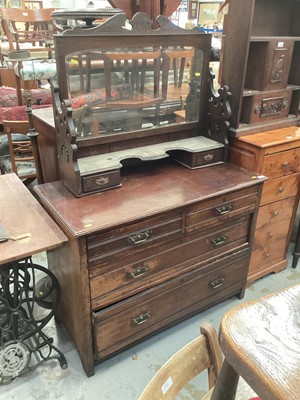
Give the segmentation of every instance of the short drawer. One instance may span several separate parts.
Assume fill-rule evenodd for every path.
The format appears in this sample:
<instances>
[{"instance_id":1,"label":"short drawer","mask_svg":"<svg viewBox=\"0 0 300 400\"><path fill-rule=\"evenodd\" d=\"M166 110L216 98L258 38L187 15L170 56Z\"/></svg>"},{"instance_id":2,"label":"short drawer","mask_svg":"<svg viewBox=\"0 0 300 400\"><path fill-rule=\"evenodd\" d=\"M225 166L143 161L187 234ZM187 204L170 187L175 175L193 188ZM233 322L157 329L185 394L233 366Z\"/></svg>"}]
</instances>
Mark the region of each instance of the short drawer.
<instances>
[{"instance_id":1,"label":"short drawer","mask_svg":"<svg viewBox=\"0 0 300 400\"><path fill-rule=\"evenodd\" d=\"M291 197L286 199L273 203L260 207L258 213L256 225L256 229L263 227L267 227L272 228L272 225L277 223L281 221L286 221L286 220L290 221L293 214L294 204L295 206L296 197ZM256 232L255 235L256 237Z\"/></svg>"},{"instance_id":2,"label":"short drawer","mask_svg":"<svg viewBox=\"0 0 300 400\"><path fill-rule=\"evenodd\" d=\"M99 360L108 356L139 340L191 315L218 302L242 291L246 281L248 265L248 251L242 251L211 264L202 269L187 273L175 278L122 302L92 314L93 318L94 334L95 356Z\"/></svg>"},{"instance_id":3,"label":"short drawer","mask_svg":"<svg viewBox=\"0 0 300 400\"><path fill-rule=\"evenodd\" d=\"M186 231L190 233L206 229L209 227L215 226L220 223L229 219L234 218L240 215L252 212L255 210L257 201L258 191L258 187L251 187L231 194L220 196L212 200L189 207L186 214Z\"/></svg>"},{"instance_id":4,"label":"short drawer","mask_svg":"<svg viewBox=\"0 0 300 400\"><path fill-rule=\"evenodd\" d=\"M98 267L90 270L90 282L92 309L103 307L142 291L157 284L179 275L194 268L205 264L209 260L249 246L248 239L249 216L221 225L218 229L214 228L197 235L190 236L181 242L173 243L171 247L167 248L163 245L157 249L155 255L152 248L143 253L143 258L135 259L135 255L123 258L117 262L111 264L110 259L99 261Z\"/></svg>"},{"instance_id":5,"label":"short drawer","mask_svg":"<svg viewBox=\"0 0 300 400\"><path fill-rule=\"evenodd\" d=\"M121 185L120 180L120 170L116 170L114 171L105 172L88 176L82 176L81 181L82 179L82 183L83 193L87 193L104 190L109 188L116 187Z\"/></svg>"},{"instance_id":6,"label":"short drawer","mask_svg":"<svg viewBox=\"0 0 300 400\"><path fill-rule=\"evenodd\" d=\"M182 235L183 228L182 223L182 215L180 211L174 212L155 217L130 225L110 231L89 236L87 240L88 258L91 262L90 267L94 258L108 257L119 257L121 252L123 258L126 254L126 250L130 251L138 249L142 252L149 245L159 244L163 241L166 242Z\"/></svg>"},{"instance_id":7,"label":"short drawer","mask_svg":"<svg viewBox=\"0 0 300 400\"><path fill-rule=\"evenodd\" d=\"M294 174L287 176L281 177L271 180L267 180L264 184L260 204L260 206L265 205L272 202L279 201L288 197L296 196L297 194L299 182L299 174Z\"/></svg>"},{"instance_id":8,"label":"short drawer","mask_svg":"<svg viewBox=\"0 0 300 400\"><path fill-rule=\"evenodd\" d=\"M289 150L265 156L262 168L261 173L269 178L275 178L299 172L300 170L300 147L295 149Z\"/></svg>"}]
</instances>

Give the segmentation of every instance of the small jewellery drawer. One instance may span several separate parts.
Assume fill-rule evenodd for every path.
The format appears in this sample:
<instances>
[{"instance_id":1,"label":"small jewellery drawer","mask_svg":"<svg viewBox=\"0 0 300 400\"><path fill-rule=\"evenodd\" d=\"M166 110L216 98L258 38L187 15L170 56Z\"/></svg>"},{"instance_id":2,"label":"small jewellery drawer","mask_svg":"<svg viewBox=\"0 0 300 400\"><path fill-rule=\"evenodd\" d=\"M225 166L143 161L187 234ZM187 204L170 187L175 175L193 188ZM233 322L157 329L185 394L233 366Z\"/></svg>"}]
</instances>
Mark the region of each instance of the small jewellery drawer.
<instances>
[{"instance_id":1,"label":"small jewellery drawer","mask_svg":"<svg viewBox=\"0 0 300 400\"><path fill-rule=\"evenodd\" d=\"M83 193L88 193L96 191L103 190L114 187L119 186L120 186L120 170L115 170L117 171L113 171L105 172L88 176L82 176L82 185Z\"/></svg>"},{"instance_id":2,"label":"small jewellery drawer","mask_svg":"<svg viewBox=\"0 0 300 400\"><path fill-rule=\"evenodd\" d=\"M272 202L281 200L288 197L296 196L298 191L299 179L300 174L294 174L269 180L264 183L260 204L260 206L265 205Z\"/></svg>"},{"instance_id":3,"label":"small jewellery drawer","mask_svg":"<svg viewBox=\"0 0 300 400\"><path fill-rule=\"evenodd\" d=\"M295 149L289 150L278 153L273 153L275 154L265 156L262 168L261 173L269 178L275 178L299 172L300 170L300 147Z\"/></svg>"},{"instance_id":4,"label":"small jewellery drawer","mask_svg":"<svg viewBox=\"0 0 300 400\"><path fill-rule=\"evenodd\" d=\"M95 257L100 258L108 256L112 259L112 257L118 258L121 252L123 258L125 256L127 250L138 249L141 245L143 251L146 245L151 244L164 242L181 236L183 228L182 225L182 215L180 211L170 213L148 219L137 223L103 233L92 235L87 238L88 258L91 263Z\"/></svg>"},{"instance_id":5,"label":"small jewellery drawer","mask_svg":"<svg viewBox=\"0 0 300 400\"><path fill-rule=\"evenodd\" d=\"M242 214L246 214L254 211L256 206L257 196L257 187L252 187L236 192L221 196L212 200L189 207L186 214L186 230L188 233L202 230L216 225L222 222Z\"/></svg>"},{"instance_id":6,"label":"small jewellery drawer","mask_svg":"<svg viewBox=\"0 0 300 400\"><path fill-rule=\"evenodd\" d=\"M247 271L248 249L207 265L204 268L187 273L166 282L142 293L92 314L93 318L95 351L95 355L98 360L108 356L144 337L164 328L173 323L189 316L221 300L229 297L242 291L245 283Z\"/></svg>"},{"instance_id":7,"label":"small jewellery drawer","mask_svg":"<svg viewBox=\"0 0 300 400\"><path fill-rule=\"evenodd\" d=\"M99 262L98 268L94 268L90 270L90 282L92 309L103 307L142 291L194 268L203 265L208 260L233 251L233 250L248 247L248 234L249 216L246 216L222 225L218 229L214 228L201 234L190 236L180 243L174 243L172 247L166 248L162 245L154 255L152 247L145 252L142 259L131 256L123 258L117 263L112 264Z\"/></svg>"},{"instance_id":8,"label":"small jewellery drawer","mask_svg":"<svg viewBox=\"0 0 300 400\"><path fill-rule=\"evenodd\" d=\"M281 90L283 91L271 92L266 92L252 96L248 96L244 97L243 101L243 105L241 118L243 122L248 124L264 122L281 118L285 118L288 116L291 102L292 90Z\"/></svg>"}]
</instances>

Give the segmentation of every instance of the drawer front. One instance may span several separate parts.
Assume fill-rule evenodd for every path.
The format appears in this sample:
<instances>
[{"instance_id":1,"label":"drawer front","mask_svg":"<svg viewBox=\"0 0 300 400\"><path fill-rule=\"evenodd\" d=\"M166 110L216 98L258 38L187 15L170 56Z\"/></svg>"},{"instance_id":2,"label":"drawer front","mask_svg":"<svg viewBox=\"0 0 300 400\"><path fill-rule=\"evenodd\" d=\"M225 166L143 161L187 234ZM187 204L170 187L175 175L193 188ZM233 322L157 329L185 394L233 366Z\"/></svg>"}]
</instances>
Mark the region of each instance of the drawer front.
<instances>
[{"instance_id":1,"label":"drawer front","mask_svg":"<svg viewBox=\"0 0 300 400\"><path fill-rule=\"evenodd\" d=\"M264 184L260 204L261 206L273 202L279 201L288 197L296 196L297 194L299 182L299 174L295 174L287 176L281 177L271 180L267 180Z\"/></svg>"},{"instance_id":2,"label":"drawer front","mask_svg":"<svg viewBox=\"0 0 300 400\"><path fill-rule=\"evenodd\" d=\"M298 149L289 150L274 154L265 156L263 164L261 173L269 178L275 178L299 172L300 170L300 148L296 148Z\"/></svg>"},{"instance_id":3,"label":"drawer front","mask_svg":"<svg viewBox=\"0 0 300 400\"><path fill-rule=\"evenodd\" d=\"M87 243L89 266L92 267L100 259L109 256L111 261L120 257L121 253L123 258L129 251L142 252L149 246L158 245L169 240L173 240L177 237L181 237L183 229L182 224L182 215L180 211L177 212L169 213L158 217L150 218L141 222L120 228L107 232L89 236L87 239Z\"/></svg>"},{"instance_id":4,"label":"drawer front","mask_svg":"<svg viewBox=\"0 0 300 400\"><path fill-rule=\"evenodd\" d=\"M249 123L256 123L265 122L282 118L286 118L288 115L290 107L292 92L291 90L286 90L282 91L279 91L271 95L270 93L264 93L257 95L253 97L252 107L249 120Z\"/></svg>"},{"instance_id":5,"label":"drawer front","mask_svg":"<svg viewBox=\"0 0 300 400\"><path fill-rule=\"evenodd\" d=\"M94 338L96 353L96 358L101 359L110 355L142 338L166 327L171 324L189 316L198 311L220 301L241 291L244 287L247 275L248 250L244 250L212 264L208 265L204 268L182 275L152 289L143 292L143 293L93 314Z\"/></svg>"},{"instance_id":6,"label":"drawer front","mask_svg":"<svg viewBox=\"0 0 300 400\"><path fill-rule=\"evenodd\" d=\"M186 219L186 230L188 233L200 231L219 224L229 219L234 218L240 215L252 212L255 210L257 199L257 187L254 187L245 189L238 192L218 197L218 198L187 208Z\"/></svg>"},{"instance_id":7,"label":"drawer front","mask_svg":"<svg viewBox=\"0 0 300 400\"><path fill-rule=\"evenodd\" d=\"M249 216L247 216L221 226L216 230L215 228L205 232L201 235L190 236L180 243L173 243L171 247L167 249L162 245L154 255L152 249L143 254L143 259L136 260L134 256L123 257L119 262L112 264L109 259L105 260L92 270L90 270L90 282L92 306L93 309L106 306L120 300L174 277L194 268L205 264L209 260L220 256L220 254L227 254L235 250L248 247L248 236Z\"/></svg>"},{"instance_id":8,"label":"drawer front","mask_svg":"<svg viewBox=\"0 0 300 400\"><path fill-rule=\"evenodd\" d=\"M256 228L253 244L250 265L249 274L251 275L268 268L270 266L285 259L286 255L287 240L289 233L296 197L292 197L281 201L260 207L257 219Z\"/></svg>"},{"instance_id":9,"label":"drawer front","mask_svg":"<svg viewBox=\"0 0 300 400\"><path fill-rule=\"evenodd\" d=\"M194 168L205 167L211 165L222 163L224 162L224 147L221 148L213 149L196 153L192 152L180 151L176 151L172 152L172 158L185 165L190 168Z\"/></svg>"},{"instance_id":10,"label":"drawer front","mask_svg":"<svg viewBox=\"0 0 300 400\"><path fill-rule=\"evenodd\" d=\"M103 190L121 185L120 178L120 172L121 171L117 170L116 171L106 172L89 176L82 177L82 183L83 193L88 193Z\"/></svg>"}]
</instances>

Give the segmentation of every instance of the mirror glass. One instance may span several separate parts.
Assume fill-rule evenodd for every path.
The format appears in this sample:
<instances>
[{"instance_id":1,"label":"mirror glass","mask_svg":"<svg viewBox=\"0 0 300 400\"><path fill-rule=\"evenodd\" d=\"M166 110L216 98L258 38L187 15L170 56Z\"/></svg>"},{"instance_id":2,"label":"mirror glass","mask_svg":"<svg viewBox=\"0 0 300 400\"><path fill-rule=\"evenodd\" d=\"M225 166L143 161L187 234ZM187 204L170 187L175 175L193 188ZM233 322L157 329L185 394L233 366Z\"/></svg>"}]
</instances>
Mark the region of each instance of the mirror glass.
<instances>
[{"instance_id":1,"label":"mirror glass","mask_svg":"<svg viewBox=\"0 0 300 400\"><path fill-rule=\"evenodd\" d=\"M108 49L104 51L97 49L69 54L66 59L67 79L69 97L73 111L73 119L78 139L92 136L121 134L134 131L163 127L168 125L198 122L203 60L204 50L191 47L161 46L154 47L136 48Z\"/></svg>"}]
</instances>

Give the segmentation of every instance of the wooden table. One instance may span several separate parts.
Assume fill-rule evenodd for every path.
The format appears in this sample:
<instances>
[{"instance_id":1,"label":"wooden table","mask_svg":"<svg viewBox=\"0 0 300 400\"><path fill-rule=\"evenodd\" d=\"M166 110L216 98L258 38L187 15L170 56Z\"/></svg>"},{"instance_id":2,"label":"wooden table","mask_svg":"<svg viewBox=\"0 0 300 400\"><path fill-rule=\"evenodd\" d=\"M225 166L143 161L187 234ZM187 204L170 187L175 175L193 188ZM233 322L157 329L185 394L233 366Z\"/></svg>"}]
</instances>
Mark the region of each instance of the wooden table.
<instances>
[{"instance_id":1,"label":"wooden table","mask_svg":"<svg viewBox=\"0 0 300 400\"><path fill-rule=\"evenodd\" d=\"M240 305L227 312L223 318L220 329L220 344L225 357L224 363L211 400L234 400L239 376L242 376L262 400L298 400L300 391L300 326L299 322L300 312L300 284L272 294Z\"/></svg>"},{"instance_id":2,"label":"wooden table","mask_svg":"<svg viewBox=\"0 0 300 400\"><path fill-rule=\"evenodd\" d=\"M43 362L53 358L58 359L62 368L66 368L67 364L63 355L52 343L52 339L47 337L42 330L52 317L59 301L59 285L54 275L47 269L32 262L31 255L52 249L67 241L66 237L42 207L15 174L0 175L0 222L10 239L0 243L0 384L8 383L16 377L22 375L35 368Z\"/></svg>"},{"instance_id":3,"label":"wooden table","mask_svg":"<svg viewBox=\"0 0 300 400\"><path fill-rule=\"evenodd\" d=\"M41 164L42 174L42 183L46 183L55 181L59 180L58 155L57 151L56 136L55 125L54 121L53 108L52 107L48 108L44 108L38 109L32 111L32 118L35 130L38 134L38 145Z\"/></svg>"}]
</instances>

